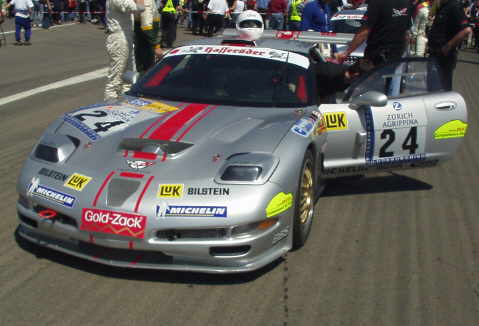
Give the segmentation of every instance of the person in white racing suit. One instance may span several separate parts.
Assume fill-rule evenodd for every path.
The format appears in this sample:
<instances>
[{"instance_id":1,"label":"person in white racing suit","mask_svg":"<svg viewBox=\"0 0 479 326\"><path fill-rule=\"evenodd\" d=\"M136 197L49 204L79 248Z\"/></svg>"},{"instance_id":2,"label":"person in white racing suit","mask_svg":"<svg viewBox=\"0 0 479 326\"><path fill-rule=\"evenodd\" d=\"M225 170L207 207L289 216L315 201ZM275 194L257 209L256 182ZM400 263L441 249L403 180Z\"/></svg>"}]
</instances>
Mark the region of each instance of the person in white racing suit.
<instances>
[{"instance_id":1,"label":"person in white racing suit","mask_svg":"<svg viewBox=\"0 0 479 326\"><path fill-rule=\"evenodd\" d=\"M411 55L424 57L427 43L426 30L428 21L429 13L429 3L425 0L419 0L415 3L415 7L413 15L413 23L411 31L412 33Z\"/></svg>"},{"instance_id":2,"label":"person in white racing suit","mask_svg":"<svg viewBox=\"0 0 479 326\"><path fill-rule=\"evenodd\" d=\"M239 38L250 41L254 41L259 39L262 35L264 30L264 25L263 20L260 14L253 10L247 10L239 14L236 23L236 29L239 35Z\"/></svg>"},{"instance_id":3,"label":"person in white racing suit","mask_svg":"<svg viewBox=\"0 0 479 326\"><path fill-rule=\"evenodd\" d=\"M133 59L133 13L139 13L144 11L144 0L107 0L106 5L106 12L107 28L106 47L109 58L109 68L107 77L108 79L105 89L105 100L115 99L129 89L131 85L123 80L124 73L128 71L134 72Z\"/></svg>"}]
</instances>

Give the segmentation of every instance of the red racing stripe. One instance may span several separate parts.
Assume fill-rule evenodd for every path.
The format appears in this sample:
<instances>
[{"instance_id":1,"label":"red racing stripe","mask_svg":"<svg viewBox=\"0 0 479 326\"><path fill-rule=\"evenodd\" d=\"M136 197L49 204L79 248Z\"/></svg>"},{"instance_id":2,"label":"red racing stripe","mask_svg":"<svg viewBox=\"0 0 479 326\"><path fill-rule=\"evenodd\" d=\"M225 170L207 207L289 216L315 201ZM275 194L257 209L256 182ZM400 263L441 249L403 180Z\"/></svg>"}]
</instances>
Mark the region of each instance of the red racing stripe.
<instances>
[{"instance_id":1,"label":"red racing stripe","mask_svg":"<svg viewBox=\"0 0 479 326\"><path fill-rule=\"evenodd\" d=\"M115 171L113 171L109 173L103 182L96 195L92 204L93 207L96 207L97 202L100 196L106 185L111 178L115 173Z\"/></svg>"},{"instance_id":2,"label":"red racing stripe","mask_svg":"<svg viewBox=\"0 0 479 326\"><path fill-rule=\"evenodd\" d=\"M155 176L150 176L143 189L136 203L134 210L135 213L138 212L139 207L145 193L152 181L154 177Z\"/></svg>"},{"instance_id":3,"label":"red racing stripe","mask_svg":"<svg viewBox=\"0 0 479 326\"><path fill-rule=\"evenodd\" d=\"M133 158L144 159L152 160L156 160L157 156L157 154L153 153L137 151L134 151L133 156Z\"/></svg>"},{"instance_id":4,"label":"red racing stripe","mask_svg":"<svg viewBox=\"0 0 479 326\"><path fill-rule=\"evenodd\" d=\"M191 104L182 110L177 113L156 129L153 132L149 137L150 139L161 140L169 140L189 121L200 112L208 106L208 104Z\"/></svg>"},{"instance_id":5,"label":"red racing stripe","mask_svg":"<svg viewBox=\"0 0 479 326\"><path fill-rule=\"evenodd\" d=\"M144 177L144 174L135 173L131 172L121 172L120 175L121 177L134 178L138 178L140 179Z\"/></svg>"},{"instance_id":6,"label":"red racing stripe","mask_svg":"<svg viewBox=\"0 0 479 326\"><path fill-rule=\"evenodd\" d=\"M205 117L212 111L218 107L216 106L214 106L201 115L185 130L176 140L177 142L181 141L188 132L200 121Z\"/></svg>"},{"instance_id":7,"label":"red racing stripe","mask_svg":"<svg viewBox=\"0 0 479 326\"><path fill-rule=\"evenodd\" d=\"M169 112L168 112L163 115L156 120L141 134L139 138L143 138L152 128L163 120L170 115L172 111L171 111Z\"/></svg>"}]
</instances>

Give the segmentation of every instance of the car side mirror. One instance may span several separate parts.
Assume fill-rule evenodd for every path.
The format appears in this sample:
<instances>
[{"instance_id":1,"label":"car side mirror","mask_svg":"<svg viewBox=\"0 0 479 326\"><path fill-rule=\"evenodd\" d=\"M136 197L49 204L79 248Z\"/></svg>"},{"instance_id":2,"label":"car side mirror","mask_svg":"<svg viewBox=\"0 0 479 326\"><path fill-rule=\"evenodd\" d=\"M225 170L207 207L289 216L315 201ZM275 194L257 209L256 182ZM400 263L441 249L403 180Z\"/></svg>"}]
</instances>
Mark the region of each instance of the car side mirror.
<instances>
[{"instance_id":1,"label":"car side mirror","mask_svg":"<svg viewBox=\"0 0 479 326\"><path fill-rule=\"evenodd\" d=\"M352 98L350 106L351 109L358 109L365 106L383 107L386 106L388 99L386 95L382 93L375 91L369 91L362 94L360 94Z\"/></svg>"}]
</instances>

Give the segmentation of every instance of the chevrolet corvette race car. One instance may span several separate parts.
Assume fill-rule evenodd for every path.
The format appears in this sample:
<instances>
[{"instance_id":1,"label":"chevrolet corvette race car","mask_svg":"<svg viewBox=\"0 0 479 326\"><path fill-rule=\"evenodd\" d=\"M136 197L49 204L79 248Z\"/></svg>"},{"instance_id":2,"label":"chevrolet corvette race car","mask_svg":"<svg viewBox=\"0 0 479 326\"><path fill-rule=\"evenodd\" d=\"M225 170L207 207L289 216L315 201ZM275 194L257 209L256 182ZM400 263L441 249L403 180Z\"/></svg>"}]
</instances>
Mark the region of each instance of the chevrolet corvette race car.
<instances>
[{"instance_id":1,"label":"chevrolet corvette race car","mask_svg":"<svg viewBox=\"0 0 479 326\"><path fill-rule=\"evenodd\" d=\"M127 94L118 100L81 107L62 115L48 127L24 163L18 182L18 236L36 244L99 263L124 267L222 273L251 271L267 265L289 251L305 245L315 216L315 201L328 178L382 171L433 166L451 158L463 140L467 126L466 104L459 93L442 91L435 64L425 59L406 59L376 68L358 80L339 98L340 104L318 104L315 72L307 56L300 53L294 42L290 50L267 47L250 47L222 45L190 45L173 49L135 84Z\"/></svg>"}]
</instances>

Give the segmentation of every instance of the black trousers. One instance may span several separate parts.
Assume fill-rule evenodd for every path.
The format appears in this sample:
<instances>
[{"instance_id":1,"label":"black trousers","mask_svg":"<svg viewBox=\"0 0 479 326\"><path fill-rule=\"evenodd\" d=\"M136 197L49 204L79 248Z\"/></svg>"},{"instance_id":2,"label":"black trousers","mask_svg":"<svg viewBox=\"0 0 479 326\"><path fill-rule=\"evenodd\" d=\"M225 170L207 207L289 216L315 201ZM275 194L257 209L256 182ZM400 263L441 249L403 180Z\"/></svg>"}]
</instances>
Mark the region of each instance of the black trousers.
<instances>
[{"instance_id":1,"label":"black trousers","mask_svg":"<svg viewBox=\"0 0 479 326\"><path fill-rule=\"evenodd\" d=\"M224 15L218 14L208 14L207 18L208 30L208 36L211 36L216 33L223 28L224 24Z\"/></svg>"},{"instance_id":2,"label":"black trousers","mask_svg":"<svg viewBox=\"0 0 479 326\"><path fill-rule=\"evenodd\" d=\"M142 75L150 68L154 65L155 61L155 53L154 46L150 43L148 39L144 33L141 29L141 23L136 21L135 20L134 29L134 38L135 62L137 71Z\"/></svg>"},{"instance_id":3,"label":"black trousers","mask_svg":"<svg viewBox=\"0 0 479 326\"><path fill-rule=\"evenodd\" d=\"M453 82L453 72L456 66L457 62L457 51L452 50L450 54L446 56L442 55L439 50L430 50L430 57L435 59L438 63L443 87L446 91L451 91Z\"/></svg>"},{"instance_id":4,"label":"black trousers","mask_svg":"<svg viewBox=\"0 0 479 326\"><path fill-rule=\"evenodd\" d=\"M176 16L174 13L164 12L161 15L161 46L164 48L169 48L173 47L173 44L176 39L176 32L177 27Z\"/></svg>"}]
</instances>

